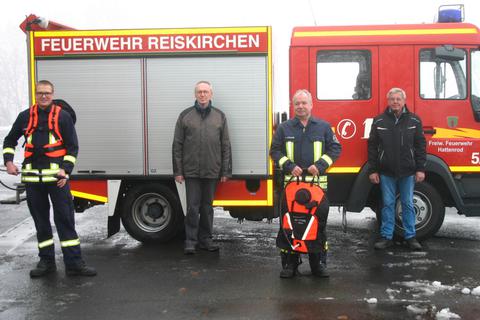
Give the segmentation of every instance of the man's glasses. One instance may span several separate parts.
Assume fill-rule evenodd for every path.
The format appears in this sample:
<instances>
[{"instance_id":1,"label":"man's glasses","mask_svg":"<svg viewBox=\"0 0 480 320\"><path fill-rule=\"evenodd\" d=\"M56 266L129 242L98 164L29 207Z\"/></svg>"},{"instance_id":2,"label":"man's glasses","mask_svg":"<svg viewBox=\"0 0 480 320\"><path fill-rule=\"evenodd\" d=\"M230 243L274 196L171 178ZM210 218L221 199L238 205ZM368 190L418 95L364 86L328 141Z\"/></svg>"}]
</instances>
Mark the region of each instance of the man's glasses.
<instances>
[{"instance_id":1,"label":"man's glasses","mask_svg":"<svg viewBox=\"0 0 480 320\"><path fill-rule=\"evenodd\" d=\"M38 96L48 96L53 94L53 92L36 92L35 94Z\"/></svg>"}]
</instances>

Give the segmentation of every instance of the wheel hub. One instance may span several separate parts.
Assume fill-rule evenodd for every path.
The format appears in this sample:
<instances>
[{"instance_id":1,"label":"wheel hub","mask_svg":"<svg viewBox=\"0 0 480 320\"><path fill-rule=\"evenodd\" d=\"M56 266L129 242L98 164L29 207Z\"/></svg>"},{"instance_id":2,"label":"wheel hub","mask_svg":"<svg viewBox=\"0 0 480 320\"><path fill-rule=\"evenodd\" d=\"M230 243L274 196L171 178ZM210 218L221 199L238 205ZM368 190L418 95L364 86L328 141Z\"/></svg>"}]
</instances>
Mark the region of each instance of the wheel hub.
<instances>
[{"instance_id":1,"label":"wheel hub","mask_svg":"<svg viewBox=\"0 0 480 320\"><path fill-rule=\"evenodd\" d=\"M158 219L162 217L164 213L164 209L159 202L156 202L149 204L148 207L146 214L146 216L151 218L154 222Z\"/></svg>"},{"instance_id":2,"label":"wheel hub","mask_svg":"<svg viewBox=\"0 0 480 320\"><path fill-rule=\"evenodd\" d=\"M423 198L414 196L413 201L416 219L416 224L419 224L424 222L429 217L429 213L428 204Z\"/></svg>"},{"instance_id":3,"label":"wheel hub","mask_svg":"<svg viewBox=\"0 0 480 320\"><path fill-rule=\"evenodd\" d=\"M172 218L172 210L168 201L159 194L153 193L149 193L143 195L136 200L132 206L133 214L133 218L137 226L144 231L149 232L158 232L166 227Z\"/></svg>"},{"instance_id":4,"label":"wheel hub","mask_svg":"<svg viewBox=\"0 0 480 320\"><path fill-rule=\"evenodd\" d=\"M431 218L432 212L432 206L429 201L427 197L423 194L415 191L413 197L413 204L415 215L415 224L417 231L427 224ZM396 214L397 226L403 230L402 217L402 208L401 203L399 197L397 197L396 206Z\"/></svg>"}]
</instances>

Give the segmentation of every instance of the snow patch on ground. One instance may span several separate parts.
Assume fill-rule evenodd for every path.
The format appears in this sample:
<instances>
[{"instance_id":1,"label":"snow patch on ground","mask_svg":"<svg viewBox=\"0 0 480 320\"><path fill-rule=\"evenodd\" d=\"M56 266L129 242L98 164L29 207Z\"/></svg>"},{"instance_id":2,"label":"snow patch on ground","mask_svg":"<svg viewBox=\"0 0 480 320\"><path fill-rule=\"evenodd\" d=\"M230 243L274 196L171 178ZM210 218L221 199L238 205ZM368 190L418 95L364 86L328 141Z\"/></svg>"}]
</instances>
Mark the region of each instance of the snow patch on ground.
<instances>
[{"instance_id":1,"label":"snow patch on ground","mask_svg":"<svg viewBox=\"0 0 480 320\"><path fill-rule=\"evenodd\" d=\"M430 265L436 265L441 262L441 260L421 259L413 259L408 262L390 263L383 264L383 266L389 268L402 267L402 268L407 266L418 267L422 267Z\"/></svg>"},{"instance_id":2,"label":"snow patch on ground","mask_svg":"<svg viewBox=\"0 0 480 320\"><path fill-rule=\"evenodd\" d=\"M395 296L396 294L400 294L400 290L388 288L387 287L386 292L389 298L389 300L395 300Z\"/></svg>"},{"instance_id":3,"label":"snow patch on ground","mask_svg":"<svg viewBox=\"0 0 480 320\"><path fill-rule=\"evenodd\" d=\"M371 298L364 298L365 301L369 304L376 304L378 301L378 299L373 297Z\"/></svg>"},{"instance_id":4,"label":"snow patch on ground","mask_svg":"<svg viewBox=\"0 0 480 320\"><path fill-rule=\"evenodd\" d=\"M414 281L394 282L393 284L401 286L406 287L415 295L420 295L431 296L440 291L450 290L454 290L457 288L454 286L444 285L437 281L430 282L426 280L416 280Z\"/></svg>"},{"instance_id":5,"label":"snow patch on ground","mask_svg":"<svg viewBox=\"0 0 480 320\"><path fill-rule=\"evenodd\" d=\"M475 288L471 291L471 294L476 296L480 296L480 286L479 286Z\"/></svg>"},{"instance_id":6,"label":"snow patch on ground","mask_svg":"<svg viewBox=\"0 0 480 320\"><path fill-rule=\"evenodd\" d=\"M451 312L449 308L445 308L436 313L436 319L438 320L457 319L461 319L461 317L459 315L452 312Z\"/></svg>"},{"instance_id":7,"label":"snow patch on ground","mask_svg":"<svg viewBox=\"0 0 480 320\"><path fill-rule=\"evenodd\" d=\"M417 305L409 305L405 308L410 312L416 314L422 315L427 313L428 312L428 308L427 306Z\"/></svg>"},{"instance_id":8,"label":"snow patch on ground","mask_svg":"<svg viewBox=\"0 0 480 320\"><path fill-rule=\"evenodd\" d=\"M468 288L463 288L461 292L462 292L462 293L467 295L471 293L471 290Z\"/></svg>"}]
</instances>

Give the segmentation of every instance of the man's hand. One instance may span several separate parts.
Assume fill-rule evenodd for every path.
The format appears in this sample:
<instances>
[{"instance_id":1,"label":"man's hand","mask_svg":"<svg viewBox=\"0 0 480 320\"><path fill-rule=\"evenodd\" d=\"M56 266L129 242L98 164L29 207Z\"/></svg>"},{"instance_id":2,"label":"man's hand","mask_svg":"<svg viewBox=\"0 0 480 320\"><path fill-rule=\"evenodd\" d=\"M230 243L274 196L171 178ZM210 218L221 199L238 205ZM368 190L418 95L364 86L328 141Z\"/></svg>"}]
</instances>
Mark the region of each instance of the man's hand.
<instances>
[{"instance_id":1,"label":"man's hand","mask_svg":"<svg viewBox=\"0 0 480 320\"><path fill-rule=\"evenodd\" d=\"M371 183L375 184L379 184L380 182L380 178L378 173L373 173L369 175L369 179Z\"/></svg>"},{"instance_id":2,"label":"man's hand","mask_svg":"<svg viewBox=\"0 0 480 320\"><path fill-rule=\"evenodd\" d=\"M183 176L181 175L177 176L175 176L175 181L178 183L182 184L184 181L185 180Z\"/></svg>"},{"instance_id":3,"label":"man's hand","mask_svg":"<svg viewBox=\"0 0 480 320\"><path fill-rule=\"evenodd\" d=\"M311 165L307 170L312 176L318 176L320 173L318 169L315 165Z\"/></svg>"},{"instance_id":4,"label":"man's hand","mask_svg":"<svg viewBox=\"0 0 480 320\"><path fill-rule=\"evenodd\" d=\"M64 169L60 169L58 174L57 175L58 179L57 181L57 185L59 188L63 188L66 184L68 179L68 175L66 173Z\"/></svg>"},{"instance_id":5,"label":"man's hand","mask_svg":"<svg viewBox=\"0 0 480 320\"><path fill-rule=\"evenodd\" d=\"M415 182L419 183L424 181L425 177L425 172L419 171L417 171L415 175Z\"/></svg>"},{"instance_id":6,"label":"man's hand","mask_svg":"<svg viewBox=\"0 0 480 320\"><path fill-rule=\"evenodd\" d=\"M292 169L291 174L295 177L299 177L301 176L303 172L302 168L298 167L300 166L295 166L293 170Z\"/></svg>"},{"instance_id":7,"label":"man's hand","mask_svg":"<svg viewBox=\"0 0 480 320\"><path fill-rule=\"evenodd\" d=\"M227 182L229 178L227 176L223 176L220 178L220 182L225 183L223 182Z\"/></svg>"},{"instance_id":8,"label":"man's hand","mask_svg":"<svg viewBox=\"0 0 480 320\"><path fill-rule=\"evenodd\" d=\"M6 164L7 173L11 175L15 175L15 176L19 174L19 170L17 166L13 164L13 162L12 161L8 161Z\"/></svg>"}]
</instances>

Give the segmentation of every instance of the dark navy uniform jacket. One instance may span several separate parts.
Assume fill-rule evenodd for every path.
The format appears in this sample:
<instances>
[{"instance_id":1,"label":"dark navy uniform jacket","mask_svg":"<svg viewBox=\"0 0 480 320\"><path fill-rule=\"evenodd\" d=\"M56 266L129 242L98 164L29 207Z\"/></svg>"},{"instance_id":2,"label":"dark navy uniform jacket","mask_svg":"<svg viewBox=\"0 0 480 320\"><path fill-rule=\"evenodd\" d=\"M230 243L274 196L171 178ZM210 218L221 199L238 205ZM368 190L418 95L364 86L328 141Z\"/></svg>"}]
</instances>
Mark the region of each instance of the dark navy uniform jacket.
<instances>
[{"instance_id":1,"label":"dark navy uniform jacket","mask_svg":"<svg viewBox=\"0 0 480 320\"><path fill-rule=\"evenodd\" d=\"M38 126L33 135L32 142L36 149L33 156L32 166L37 169L42 169L49 168L52 159L42 154L41 148L49 142L48 117L52 106L50 106L44 110L38 107ZM73 121L69 113L61 109L58 120L59 124L59 128L67 154L76 157L78 153L78 140ZM3 149L10 148L14 149L17 145L18 139L25 134L28 124L30 115L28 109L20 113L14 123L10 131L4 140ZM73 170L74 164L69 161L62 161L59 168L64 169L68 175ZM14 154L4 152L4 163L14 160Z\"/></svg>"},{"instance_id":2,"label":"dark navy uniform jacket","mask_svg":"<svg viewBox=\"0 0 480 320\"><path fill-rule=\"evenodd\" d=\"M338 158L341 152L341 146L331 128L328 122L312 117L311 116L305 128L298 118L291 119L279 125L272 140L270 154L273 160L283 169L284 173L289 174L297 164L301 168L307 168L314 163L322 176L325 172L327 168ZM293 142L294 148L293 159L286 158L288 153L286 145L288 141ZM320 143L320 154L315 155L314 146L314 142ZM316 155L318 159L314 161Z\"/></svg>"}]
</instances>

